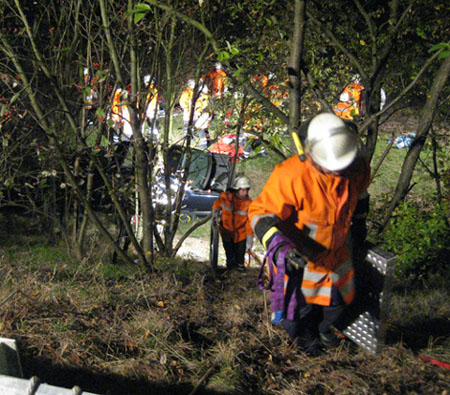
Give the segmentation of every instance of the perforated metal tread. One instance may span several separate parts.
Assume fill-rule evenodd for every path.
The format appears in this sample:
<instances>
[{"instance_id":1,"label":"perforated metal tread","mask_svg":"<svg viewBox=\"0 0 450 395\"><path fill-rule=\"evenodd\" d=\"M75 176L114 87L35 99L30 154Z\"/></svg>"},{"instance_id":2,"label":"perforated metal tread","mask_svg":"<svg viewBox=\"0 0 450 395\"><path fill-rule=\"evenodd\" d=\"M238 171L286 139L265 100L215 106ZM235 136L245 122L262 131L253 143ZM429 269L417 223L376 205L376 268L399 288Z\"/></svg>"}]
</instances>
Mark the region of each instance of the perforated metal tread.
<instances>
[{"instance_id":1,"label":"perforated metal tread","mask_svg":"<svg viewBox=\"0 0 450 395\"><path fill-rule=\"evenodd\" d=\"M386 328L385 324L388 312L388 307L391 295L391 288L396 257L389 253L378 248L368 250L364 260L359 262L355 262L356 301L347 314L343 332L345 336L370 353L375 354L380 351L385 341Z\"/></svg>"}]
</instances>

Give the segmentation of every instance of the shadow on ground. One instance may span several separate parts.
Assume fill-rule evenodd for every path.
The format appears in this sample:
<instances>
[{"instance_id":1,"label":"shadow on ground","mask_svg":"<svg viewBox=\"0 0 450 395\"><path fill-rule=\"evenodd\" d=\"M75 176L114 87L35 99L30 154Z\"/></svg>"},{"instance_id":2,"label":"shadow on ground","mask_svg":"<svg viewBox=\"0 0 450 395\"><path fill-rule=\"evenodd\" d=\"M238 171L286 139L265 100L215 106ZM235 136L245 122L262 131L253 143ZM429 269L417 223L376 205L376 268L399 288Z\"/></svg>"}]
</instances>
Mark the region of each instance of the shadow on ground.
<instances>
[{"instance_id":1,"label":"shadow on ground","mask_svg":"<svg viewBox=\"0 0 450 395\"><path fill-rule=\"evenodd\" d=\"M400 342L415 352L430 346L430 341L435 346L441 343L449 342L450 326L450 321L444 318L424 319L418 318L405 325L399 325L394 322L388 330L386 336L386 344L395 344Z\"/></svg>"},{"instance_id":2,"label":"shadow on ground","mask_svg":"<svg viewBox=\"0 0 450 395\"><path fill-rule=\"evenodd\" d=\"M108 375L96 374L91 371L80 369L76 369L60 366L55 366L50 360L33 358L32 356L27 356L22 358L23 371L25 378L38 377L42 383L65 388L72 388L76 385L80 387L83 392L88 392L107 395L141 395L146 394L159 395L163 395L178 394L176 395L190 394L194 389L195 384L186 383L174 384L149 382L145 380L131 379L118 375ZM196 395L219 395L217 391L208 390L203 387L199 387L195 392Z\"/></svg>"}]
</instances>

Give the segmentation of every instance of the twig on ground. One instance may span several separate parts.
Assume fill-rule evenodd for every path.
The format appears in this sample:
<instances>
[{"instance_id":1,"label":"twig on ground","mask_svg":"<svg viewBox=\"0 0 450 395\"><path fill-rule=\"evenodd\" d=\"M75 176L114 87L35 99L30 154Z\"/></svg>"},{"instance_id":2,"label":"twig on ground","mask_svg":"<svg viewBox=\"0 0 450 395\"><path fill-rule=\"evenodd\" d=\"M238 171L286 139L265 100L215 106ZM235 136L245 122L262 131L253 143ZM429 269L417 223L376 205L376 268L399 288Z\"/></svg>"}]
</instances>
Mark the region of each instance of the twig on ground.
<instances>
[{"instance_id":1,"label":"twig on ground","mask_svg":"<svg viewBox=\"0 0 450 395\"><path fill-rule=\"evenodd\" d=\"M218 362L216 359L210 367L205 373L198 381L191 392L190 391L189 395L194 395L198 390L204 381L209 377L213 370L217 367L218 363Z\"/></svg>"}]
</instances>

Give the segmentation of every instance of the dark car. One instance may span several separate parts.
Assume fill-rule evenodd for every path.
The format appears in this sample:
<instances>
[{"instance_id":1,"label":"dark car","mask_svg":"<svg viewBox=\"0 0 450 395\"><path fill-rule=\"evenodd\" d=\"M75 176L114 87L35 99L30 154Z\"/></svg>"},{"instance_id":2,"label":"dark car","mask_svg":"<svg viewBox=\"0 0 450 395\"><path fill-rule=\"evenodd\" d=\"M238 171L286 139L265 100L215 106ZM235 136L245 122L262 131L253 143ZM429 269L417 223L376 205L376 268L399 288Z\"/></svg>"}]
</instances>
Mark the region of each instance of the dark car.
<instances>
[{"instance_id":1,"label":"dark car","mask_svg":"<svg viewBox=\"0 0 450 395\"><path fill-rule=\"evenodd\" d=\"M219 196L221 192L225 191L227 186L228 178L232 168L231 158L227 155L213 153L196 149L191 149L191 160L188 172L187 182L182 203L181 220L188 223L198 217L203 217L208 215L211 211L213 203ZM182 172L185 164L186 156L181 146L175 145L169 148L169 165L172 179L171 186L174 193L178 187L177 175ZM159 204L167 204L167 199L163 199L165 194L161 193L159 197ZM160 193L165 189L161 187Z\"/></svg>"}]
</instances>

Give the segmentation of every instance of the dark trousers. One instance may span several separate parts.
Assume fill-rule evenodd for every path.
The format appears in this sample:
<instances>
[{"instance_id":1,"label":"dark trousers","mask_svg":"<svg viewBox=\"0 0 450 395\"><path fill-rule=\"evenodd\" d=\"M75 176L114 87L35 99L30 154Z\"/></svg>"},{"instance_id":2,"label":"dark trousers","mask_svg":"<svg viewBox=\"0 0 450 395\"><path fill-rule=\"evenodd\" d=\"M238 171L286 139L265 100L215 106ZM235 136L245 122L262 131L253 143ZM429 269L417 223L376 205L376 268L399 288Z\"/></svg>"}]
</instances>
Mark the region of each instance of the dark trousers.
<instances>
[{"instance_id":1,"label":"dark trousers","mask_svg":"<svg viewBox=\"0 0 450 395\"><path fill-rule=\"evenodd\" d=\"M295 321L285 320L282 321L282 325L287 332L291 340L293 340L298 337L305 337L310 338L318 336L319 334L328 332L332 326L336 326L339 319L345 308L345 304L340 293L337 288L333 286L332 289L331 302L330 306L323 306L311 304L306 304L298 309L298 317Z\"/></svg>"},{"instance_id":2,"label":"dark trousers","mask_svg":"<svg viewBox=\"0 0 450 395\"><path fill-rule=\"evenodd\" d=\"M237 243L230 241L222 240L226 255L226 263L228 268L240 267L244 267L245 254L246 250L246 239Z\"/></svg>"}]
</instances>

